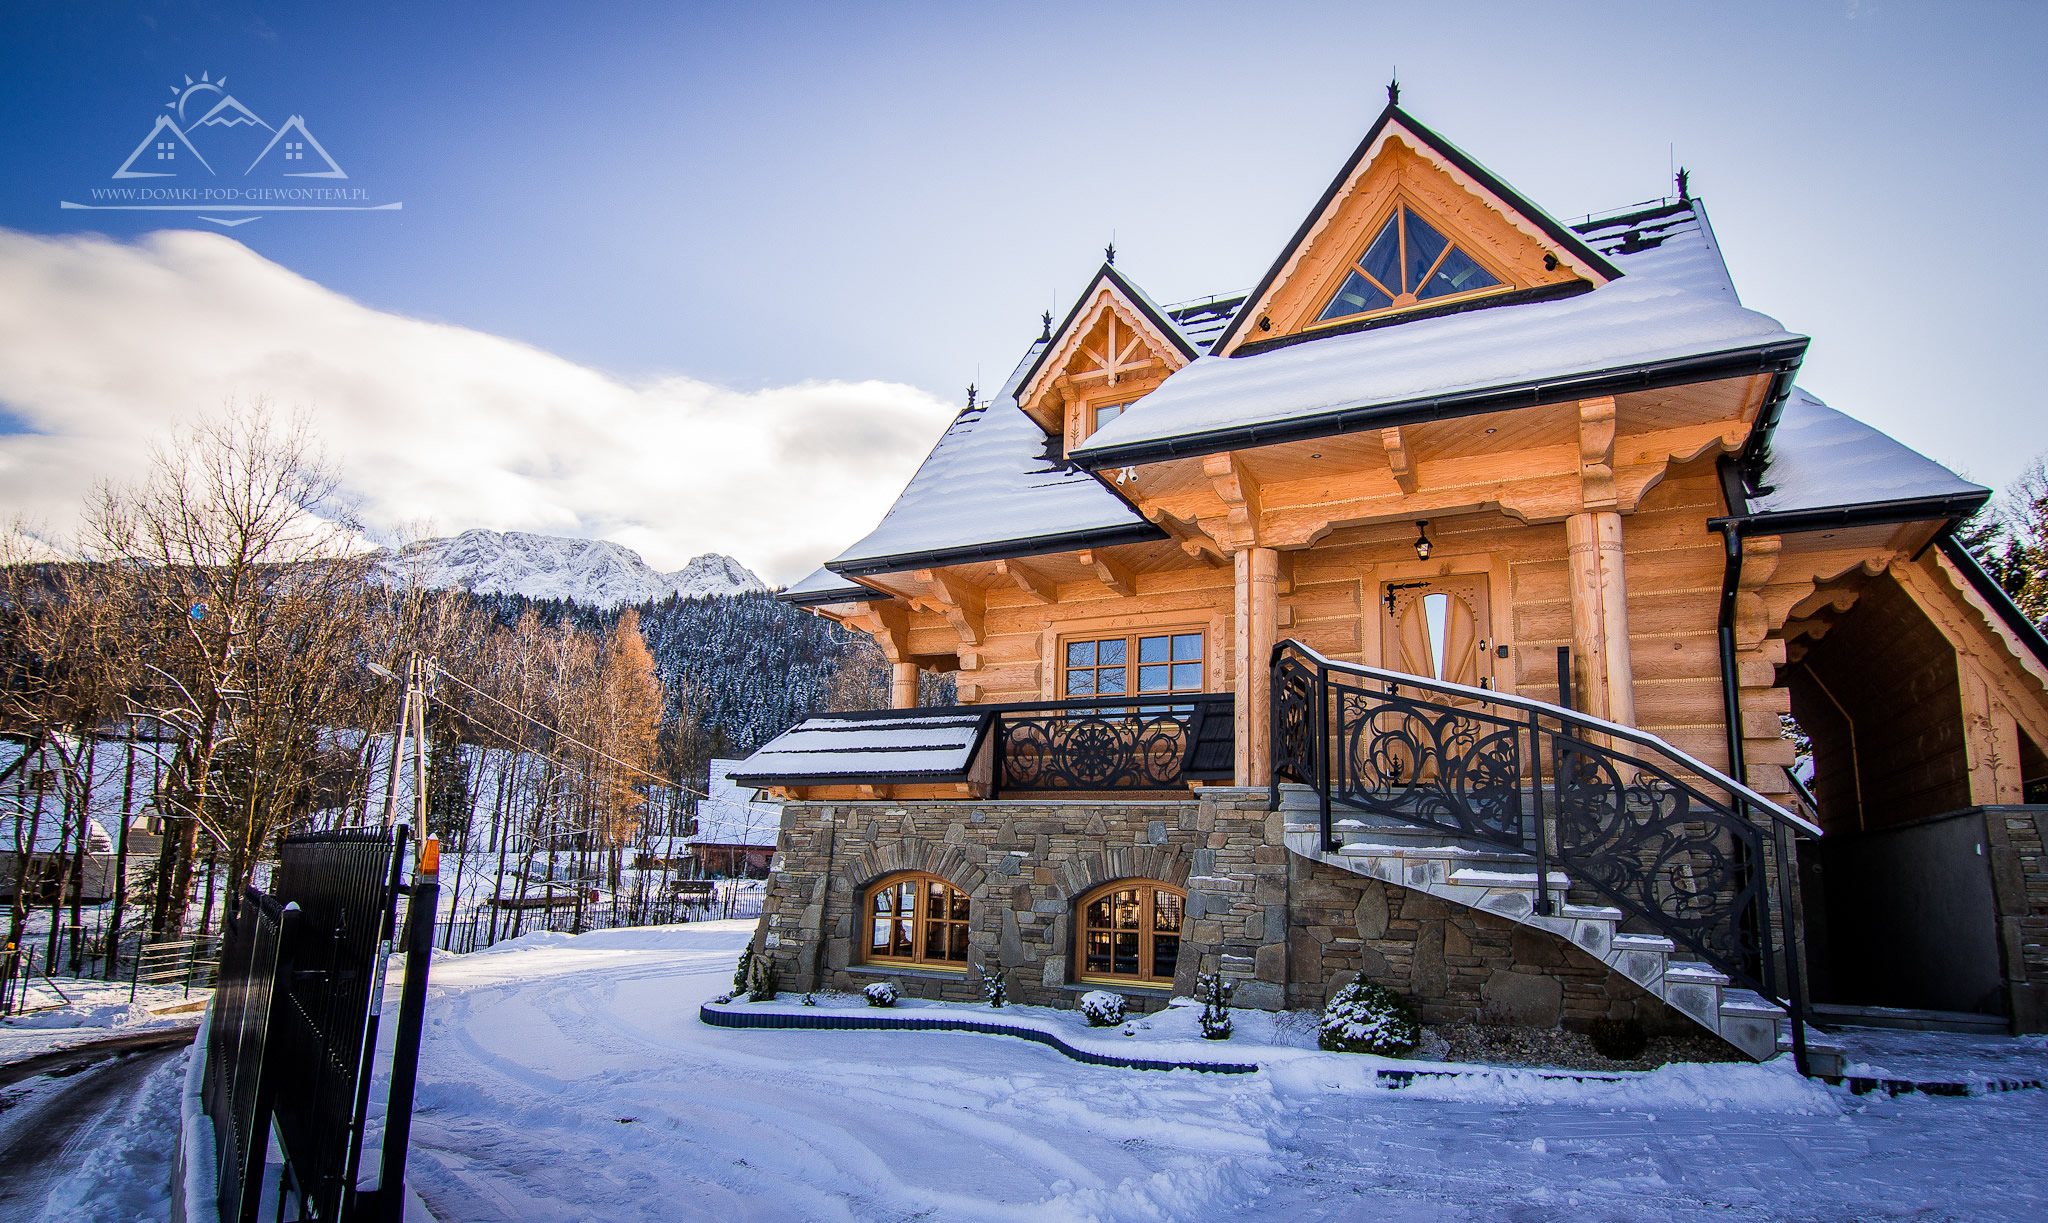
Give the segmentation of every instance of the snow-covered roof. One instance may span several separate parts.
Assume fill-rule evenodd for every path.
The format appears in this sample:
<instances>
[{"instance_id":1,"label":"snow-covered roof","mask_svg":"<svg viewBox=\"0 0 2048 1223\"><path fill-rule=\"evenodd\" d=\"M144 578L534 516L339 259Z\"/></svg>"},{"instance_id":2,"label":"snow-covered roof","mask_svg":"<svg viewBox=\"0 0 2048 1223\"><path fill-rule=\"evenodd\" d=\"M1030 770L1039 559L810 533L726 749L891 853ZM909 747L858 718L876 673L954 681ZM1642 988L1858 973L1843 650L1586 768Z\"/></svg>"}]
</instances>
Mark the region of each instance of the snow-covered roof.
<instances>
[{"instance_id":1,"label":"snow-covered roof","mask_svg":"<svg viewBox=\"0 0 2048 1223\"><path fill-rule=\"evenodd\" d=\"M1796 386L1785 404L1771 440L1770 459L1757 484L1765 491L1748 499L1749 514L1787 514L1905 502L1983 500L1991 491L1965 480L1884 433L1829 406Z\"/></svg>"},{"instance_id":2,"label":"snow-covered roof","mask_svg":"<svg viewBox=\"0 0 2048 1223\"><path fill-rule=\"evenodd\" d=\"M1526 388L1525 403L1566 396L1574 390L1555 386L1613 372L1728 354L1800 352L1805 341L1769 317L1740 306L1702 214L1695 206L1671 217L1659 243L1628 242L1629 228L1592 230L1588 239L1609 248L1622 277L1590 291L1559 299L1491 307L1326 337L1248 356L1203 356L1171 376L1072 452L1076 461L1099 466L1289 437L1344 432L1442 409L1446 401Z\"/></svg>"},{"instance_id":3,"label":"snow-covered roof","mask_svg":"<svg viewBox=\"0 0 2048 1223\"><path fill-rule=\"evenodd\" d=\"M69 852L77 848L77 824L75 819L67 821L60 810L45 811L39 822L29 814L0 813L0 853L52 853L62 849ZM98 818L89 818L86 849L90 854L113 854L116 848L115 840ZM32 826L35 833L33 846L26 845Z\"/></svg>"},{"instance_id":4,"label":"snow-covered roof","mask_svg":"<svg viewBox=\"0 0 2048 1223\"><path fill-rule=\"evenodd\" d=\"M686 839L690 845L704 845L773 847L780 827L781 803L755 799L755 787L737 784L730 775L742 762L728 759L714 759L709 762L709 783L706 797L699 801L696 816L696 831Z\"/></svg>"},{"instance_id":5,"label":"snow-covered roof","mask_svg":"<svg viewBox=\"0 0 2048 1223\"><path fill-rule=\"evenodd\" d=\"M818 784L840 779L873 782L963 779L986 735L992 712L933 712L908 710L831 714L811 718L760 748L734 773L735 780L753 785Z\"/></svg>"},{"instance_id":6,"label":"snow-covered roof","mask_svg":"<svg viewBox=\"0 0 2048 1223\"><path fill-rule=\"evenodd\" d=\"M1091 473L1047 455L1052 442L1008 395L961 410L875 530L826 564L841 574L883 573L977 558L988 559L1160 538L1161 533Z\"/></svg>"},{"instance_id":7,"label":"snow-covered roof","mask_svg":"<svg viewBox=\"0 0 2048 1223\"><path fill-rule=\"evenodd\" d=\"M778 597L785 602L801 605L813 605L865 599L878 597L874 591L839 575L826 568L821 567L783 591Z\"/></svg>"}]
</instances>

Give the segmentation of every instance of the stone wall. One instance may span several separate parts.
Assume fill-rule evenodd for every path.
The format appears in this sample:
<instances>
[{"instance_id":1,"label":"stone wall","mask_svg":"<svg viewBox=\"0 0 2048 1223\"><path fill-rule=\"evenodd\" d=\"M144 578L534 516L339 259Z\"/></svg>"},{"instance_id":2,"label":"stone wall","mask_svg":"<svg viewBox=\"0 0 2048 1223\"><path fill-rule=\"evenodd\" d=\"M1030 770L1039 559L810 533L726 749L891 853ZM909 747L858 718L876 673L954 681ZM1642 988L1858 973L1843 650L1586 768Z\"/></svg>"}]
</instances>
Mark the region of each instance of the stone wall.
<instances>
[{"instance_id":1,"label":"stone wall","mask_svg":"<svg viewBox=\"0 0 2048 1223\"><path fill-rule=\"evenodd\" d=\"M1409 997L1425 1022L1477 1021L1580 1028L1597 1017L1638 1017L1653 1031L1685 1030L1685 1022L1652 996L1555 936L1289 854L1281 814L1268 812L1264 789L1209 788L1177 801L816 801L786 803L772 880L757 935L757 948L775 960L784 989L854 991L885 977L911 996L978 1001L982 973L1002 971L1012 1001L1070 1007L1082 989L1072 978L1073 905L1087 890L1120 879L1153 879L1187 890L1186 920L1173 992L1190 994L1197 972L1218 972L1237 981L1236 1004L1254 1008L1315 1007L1360 973ZM969 963L965 973L863 965L858 903L863 889L887 874L921 870L951 881L972 900ZM1136 1010L1164 1004L1165 990L1126 989Z\"/></svg>"},{"instance_id":2,"label":"stone wall","mask_svg":"<svg viewBox=\"0 0 2048 1223\"><path fill-rule=\"evenodd\" d=\"M1295 855L1291 865L1289 1006L1315 1009L1359 975L1402 994L1426 1024L1470 1022L1581 1030L1600 1018L1638 1019L1651 1034L1689 1034L1698 1027L1659 999L1558 936L1493 915Z\"/></svg>"}]
</instances>

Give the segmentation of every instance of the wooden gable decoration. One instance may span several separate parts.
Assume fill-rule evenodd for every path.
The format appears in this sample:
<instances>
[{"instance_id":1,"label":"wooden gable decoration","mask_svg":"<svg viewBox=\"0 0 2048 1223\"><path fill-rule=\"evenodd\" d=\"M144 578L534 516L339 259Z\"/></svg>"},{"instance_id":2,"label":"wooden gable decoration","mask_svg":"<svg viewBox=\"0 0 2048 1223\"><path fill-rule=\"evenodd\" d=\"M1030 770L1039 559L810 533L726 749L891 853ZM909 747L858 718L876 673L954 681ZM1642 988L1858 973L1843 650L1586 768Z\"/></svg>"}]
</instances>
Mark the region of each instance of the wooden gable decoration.
<instances>
[{"instance_id":1,"label":"wooden gable decoration","mask_svg":"<svg viewBox=\"0 0 2048 1223\"><path fill-rule=\"evenodd\" d=\"M1397 108L1389 106L1213 349L1221 355L1249 354L1294 337L1351 331L1421 312L1439 312L1589 289L1617 278L1621 273L1582 240Z\"/></svg>"},{"instance_id":2,"label":"wooden gable decoration","mask_svg":"<svg viewBox=\"0 0 2048 1223\"><path fill-rule=\"evenodd\" d=\"M1144 296L1106 263L1059 328L1021 385L1017 397L1022 410L1049 433L1060 435L1068 449L1078 445L1096 428L1099 413L1119 409L1150 390L1197 355L1191 344Z\"/></svg>"}]
</instances>

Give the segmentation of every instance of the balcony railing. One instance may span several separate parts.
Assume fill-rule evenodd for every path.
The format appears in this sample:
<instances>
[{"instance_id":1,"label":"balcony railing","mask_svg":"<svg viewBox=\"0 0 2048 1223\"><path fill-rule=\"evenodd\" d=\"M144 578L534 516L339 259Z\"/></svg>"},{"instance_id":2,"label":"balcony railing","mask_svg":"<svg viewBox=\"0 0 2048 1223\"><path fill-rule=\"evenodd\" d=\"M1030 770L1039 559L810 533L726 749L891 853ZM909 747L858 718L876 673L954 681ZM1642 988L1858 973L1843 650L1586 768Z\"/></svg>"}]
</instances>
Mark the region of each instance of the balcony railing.
<instances>
[{"instance_id":1,"label":"balcony railing","mask_svg":"<svg viewBox=\"0 0 2048 1223\"><path fill-rule=\"evenodd\" d=\"M1229 780L1234 764L1234 696L1224 693L1078 699L1038 703L1005 704L993 707L994 771L997 793L1149 791L1185 789L1190 780Z\"/></svg>"}]
</instances>

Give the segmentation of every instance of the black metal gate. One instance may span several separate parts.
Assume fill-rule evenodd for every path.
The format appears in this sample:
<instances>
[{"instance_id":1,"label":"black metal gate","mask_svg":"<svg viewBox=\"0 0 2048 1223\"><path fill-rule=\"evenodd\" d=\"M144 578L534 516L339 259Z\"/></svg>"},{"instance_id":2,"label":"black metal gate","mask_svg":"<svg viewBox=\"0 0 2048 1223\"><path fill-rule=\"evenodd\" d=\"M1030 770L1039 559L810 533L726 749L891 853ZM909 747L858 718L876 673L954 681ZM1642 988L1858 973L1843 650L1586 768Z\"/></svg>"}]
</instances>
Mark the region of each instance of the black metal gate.
<instances>
[{"instance_id":1,"label":"black metal gate","mask_svg":"<svg viewBox=\"0 0 2048 1223\"><path fill-rule=\"evenodd\" d=\"M204 1104L215 1125L221 1223L254 1223L273 1124L283 1163L278 1218L401 1220L403 1175L438 886L430 869L405 882L407 829L352 830L287 837L270 895L251 889L240 899L229 926L207 1039ZM371 1175L362 1175L387 962L394 947L400 898L406 900L404 993L398 1013L381 1148L371 1155Z\"/></svg>"}]
</instances>

